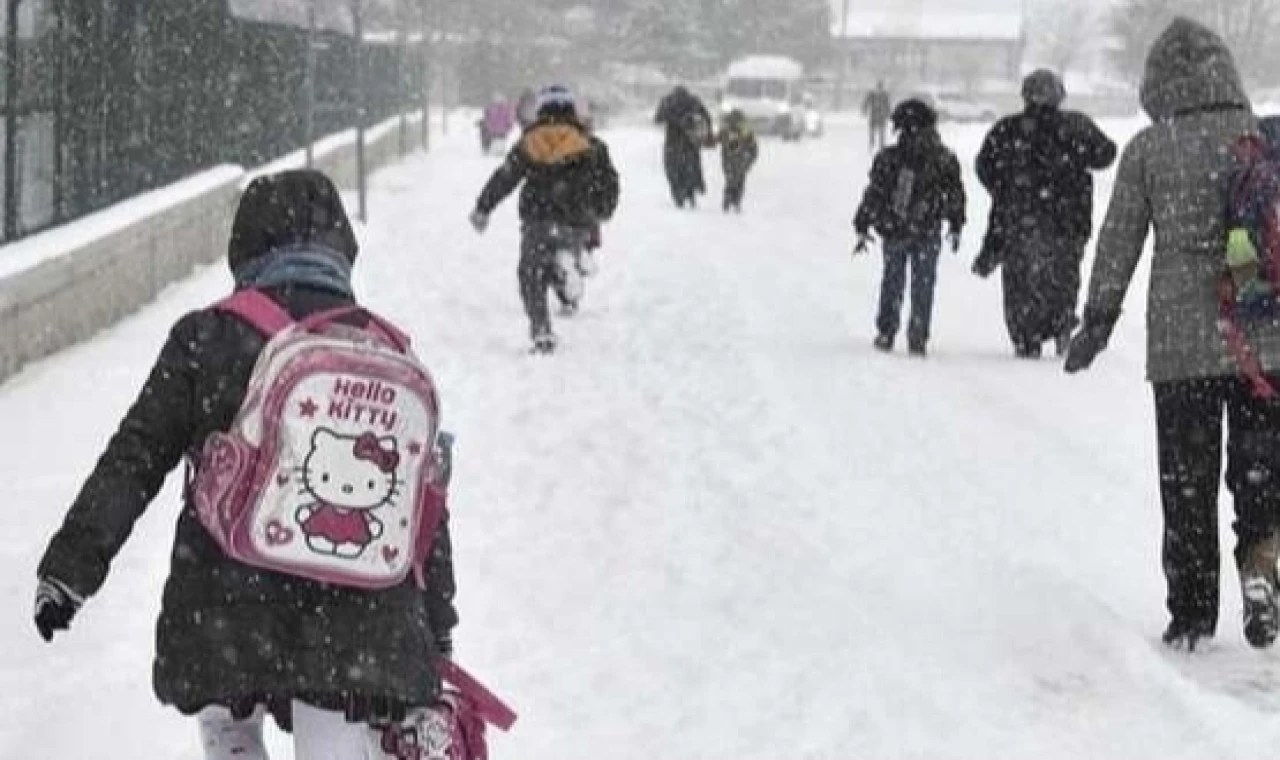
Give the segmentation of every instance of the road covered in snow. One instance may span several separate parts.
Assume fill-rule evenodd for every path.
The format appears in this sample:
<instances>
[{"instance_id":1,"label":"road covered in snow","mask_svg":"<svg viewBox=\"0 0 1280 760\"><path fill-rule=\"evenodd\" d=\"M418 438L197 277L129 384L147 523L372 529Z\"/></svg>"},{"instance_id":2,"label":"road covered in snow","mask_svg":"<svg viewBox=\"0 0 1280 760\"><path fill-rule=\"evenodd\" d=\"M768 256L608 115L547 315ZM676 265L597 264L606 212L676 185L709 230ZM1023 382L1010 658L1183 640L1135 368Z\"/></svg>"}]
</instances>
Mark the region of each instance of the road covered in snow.
<instances>
[{"instance_id":1,"label":"road covered in snow","mask_svg":"<svg viewBox=\"0 0 1280 760\"><path fill-rule=\"evenodd\" d=\"M441 385L447 425L458 437L454 519L462 624L456 635L459 658L520 709L517 730L492 742L495 760L589 758L1238 758L1275 745L1280 736L1280 655L1250 651L1240 634L1235 572L1224 571L1226 604L1216 644L1192 657L1164 652L1157 639L1164 624L1151 402L1142 375L1142 287L1137 288L1111 349L1087 376L1067 378L1056 362L1015 363L1003 332L998 284L968 274L986 219L987 199L968 173L971 226L959 256L943 255L930 359L921 361L871 350L879 257L850 259L850 218L869 165L865 131L837 124L825 139L796 145L765 142L742 216L723 216L713 197L696 214L672 209L661 175L659 134L625 126L607 134L623 175L624 199L580 316L558 324L562 349L554 358L531 357L514 278L518 235L512 201L480 238L466 224L471 202L497 159L481 157L465 134L376 176L356 283L366 301L409 329ZM230 278L216 266L169 290L158 303L92 342L32 367L1 388L0 496L16 534L0 545L0 758L199 758L195 726L151 698L149 679L154 624L177 512L175 481L145 516L102 590L53 648L40 643L29 618L38 555L146 373L173 319L223 294ZM982 129L965 126L945 135L970 168ZM719 191L718 163L708 154L713 195Z\"/></svg>"}]
</instances>

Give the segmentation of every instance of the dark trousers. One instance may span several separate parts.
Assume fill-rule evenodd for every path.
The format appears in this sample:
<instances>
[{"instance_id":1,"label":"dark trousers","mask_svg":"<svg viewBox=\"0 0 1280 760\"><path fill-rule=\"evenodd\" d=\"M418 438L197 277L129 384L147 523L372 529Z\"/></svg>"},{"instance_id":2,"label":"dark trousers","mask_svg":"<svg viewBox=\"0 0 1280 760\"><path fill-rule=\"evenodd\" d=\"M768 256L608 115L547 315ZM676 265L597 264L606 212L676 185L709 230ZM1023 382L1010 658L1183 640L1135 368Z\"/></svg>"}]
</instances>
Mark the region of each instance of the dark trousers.
<instances>
[{"instance_id":1,"label":"dark trousers","mask_svg":"<svg viewBox=\"0 0 1280 760\"><path fill-rule=\"evenodd\" d=\"M1086 242L1074 239L1058 240L1032 237L1005 255L1002 267L1005 321L1011 341L1016 348L1039 347L1044 341L1056 338L1073 328L1077 322L1076 312L1081 284L1081 268Z\"/></svg>"},{"instance_id":2,"label":"dark trousers","mask_svg":"<svg viewBox=\"0 0 1280 760\"><path fill-rule=\"evenodd\" d=\"M725 171L724 206L727 209L731 207L741 207L745 193L746 177L746 172Z\"/></svg>"},{"instance_id":3,"label":"dark trousers","mask_svg":"<svg viewBox=\"0 0 1280 760\"><path fill-rule=\"evenodd\" d=\"M911 282L911 312L908 327L908 340L912 346L924 346L929 339L938 261L941 248L940 237L920 240L885 240L883 245L884 253L884 268L877 321L877 329L881 335L894 337L898 332L909 267Z\"/></svg>"},{"instance_id":4,"label":"dark trousers","mask_svg":"<svg viewBox=\"0 0 1280 760\"><path fill-rule=\"evenodd\" d=\"M568 304L570 300L566 290L566 277L557 261L557 253L562 250L579 250L585 243L588 231L582 229L552 224L526 224L523 230L518 276L520 291L525 310L530 322L530 333L534 336L551 332L551 321L547 296L548 289L553 290L562 304Z\"/></svg>"},{"instance_id":5,"label":"dark trousers","mask_svg":"<svg viewBox=\"0 0 1280 760\"><path fill-rule=\"evenodd\" d=\"M1167 607L1174 620L1205 624L1211 631L1216 625L1219 606L1220 552L1218 530L1219 482L1222 470L1222 426L1225 412L1227 423L1227 452L1226 485L1234 497L1237 568L1246 560L1250 551L1280 526L1280 404L1257 401L1242 378L1230 377L1154 384L1161 497L1164 516L1163 565L1168 587Z\"/></svg>"}]
</instances>

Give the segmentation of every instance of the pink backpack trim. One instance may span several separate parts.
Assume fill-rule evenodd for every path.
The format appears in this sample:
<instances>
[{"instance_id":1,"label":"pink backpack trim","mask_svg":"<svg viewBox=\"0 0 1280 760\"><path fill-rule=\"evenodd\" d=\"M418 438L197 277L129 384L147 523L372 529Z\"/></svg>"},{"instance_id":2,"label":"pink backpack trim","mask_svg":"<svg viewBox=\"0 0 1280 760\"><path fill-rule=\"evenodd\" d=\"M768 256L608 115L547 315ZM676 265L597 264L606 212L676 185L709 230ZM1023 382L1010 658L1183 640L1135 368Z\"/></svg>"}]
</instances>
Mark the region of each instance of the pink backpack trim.
<instances>
[{"instance_id":1,"label":"pink backpack trim","mask_svg":"<svg viewBox=\"0 0 1280 760\"><path fill-rule=\"evenodd\" d=\"M295 321L286 310L263 292L253 289L239 291L214 305L214 310L237 316L255 328L269 340L293 325Z\"/></svg>"},{"instance_id":2,"label":"pink backpack trim","mask_svg":"<svg viewBox=\"0 0 1280 760\"><path fill-rule=\"evenodd\" d=\"M278 561L267 561L248 540L241 523L249 514L234 510L232 506L255 501L268 477L277 450L268 446L261 450L250 448L233 435L215 434L206 442L204 452L191 460L187 488L203 522L228 554L247 564L281 572L293 572ZM408 337L385 320L354 304L320 312L296 321L278 302L259 290L242 290L210 307L215 311L230 314L246 322L270 341L295 328L310 334L347 316L362 313L369 321L362 327L354 327L379 337L400 354L412 357ZM447 510L447 486L427 479L420 484L417 507L421 522L416 526L411 572L419 588L426 588L428 566L438 530ZM411 386L418 377L416 373L379 371L378 365L362 363L351 365L363 373ZM384 581L329 577L317 572L307 573L300 570L298 574L322 582L372 589L385 588ZM268 394L257 402L268 409L261 414L279 418L284 397ZM438 404L433 386L422 394L433 416L438 415ZM296 369L284 379L297 376L302 370ZM196 491L208 494L203 503ZM237 482L235 472L247 477Z\"/></svg>"},{"instance_id":3,"label":"pink backpack trim","mask_svg":"<svg viewBox=\"0 0 1280 760\"><path fill-rule=\"evenodd\" d=\"M436 660L438 670L443 681L453 686L471 702L478 715L486 722L504 731L509 731L516 721L517 714L491 691L453 660L442 657Z\"/></svg>"},{"instance_id":4,"label":"pink backpack trim","mask_svg":"<svg viewBox=\"0 0 1280 760\"><path fill-rule=\"evenodd\" d=\"M381 748L386 754L398 760L424 760L430 752L432 757L446 757L450 760L489 760L486 726L491 725L503 731L509 731L516 721L517 714L486 687L450 658L438 657L435 661L438 673L445 688L431 712L444 721L448 735L448 746L444 755L437 754L442 748L436 745L430 750L422 744L428 737L393 725L382 729Z\"/></svg>"},{"instance_id":5,"label":"pink backpack trim","mask_svg":"<svg viewBox=\"0 0 1280 760\"><path fill-rule=\"evenodd\" d=\"M260 290L246 289L235 293L214 305L214 310L236 316L248 323L269 340L296 323L310 331L332 324L347 316L362 313L369 319L369 326L402 353L407 353L411 345L410 337L383 318L360 306L345 306L315 313L298 322L279 304Z\"/></svg>"}]
</instances>

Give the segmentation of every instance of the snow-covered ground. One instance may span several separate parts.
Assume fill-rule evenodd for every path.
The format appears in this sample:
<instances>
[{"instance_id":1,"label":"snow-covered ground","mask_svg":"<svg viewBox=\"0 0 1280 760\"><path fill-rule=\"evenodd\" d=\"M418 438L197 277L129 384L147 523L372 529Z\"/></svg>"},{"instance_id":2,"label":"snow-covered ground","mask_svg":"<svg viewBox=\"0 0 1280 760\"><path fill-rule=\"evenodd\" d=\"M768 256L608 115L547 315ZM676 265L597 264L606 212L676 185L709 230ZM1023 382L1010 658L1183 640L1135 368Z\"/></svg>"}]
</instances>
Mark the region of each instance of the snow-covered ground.
<instances>
[{"instance_id":1,"label":"snow-covered ground","mask_svg":"<svg viewBox=\"0 0 1280 760\"><path fill-rule=\"evenodd\" d=\"M996 284L968 274L986 218L986 198L971 180L972 224L961 255L943 260L931 356L926 362L877 355L870 347L879 264L874 256L851 261L849 219L869 165L863 130L838 124L823 142L767 144L742 217L673 211L661 180L659 135L642 129L608 134L624 176L624 202L581 317L559 326L564 351L552 359L530 358L515 283L517 230L510 202L484 238L472 235L465 216L494 159L479 156L468 131L375 178L358 279L367 301L411 329L442 386L448 425L459 437L454 526L463 623L457 634L460 659L521 710L516 730L493 741L495 759L638 758L1244 758L1276 746L1280 734L1280 655L1250 651L1240 635L1234 573L1224 573L1226 603L1218 643L1193 657L1164 653L1157 639L1165 621L1149 392L1142 379L1141 292L1137 292L1112 348L1086 377L1066 378L1054 361L1022 365L1009 358ZM229 278L217 266L168 291L158 303L92 342L30 368L0 389L0 414L8 436L0 446L0 500L14 518L14 539L0 544L0 758L199 758L194 725L153 702L149 681L153 628L176 510L173 483L140 524L104 589L53 648L39 642L29 618L37 556L138 386L173 319L223 293ZM969 166L982 132L975 126L947 134Z\"/></svg>"}]
</instances>

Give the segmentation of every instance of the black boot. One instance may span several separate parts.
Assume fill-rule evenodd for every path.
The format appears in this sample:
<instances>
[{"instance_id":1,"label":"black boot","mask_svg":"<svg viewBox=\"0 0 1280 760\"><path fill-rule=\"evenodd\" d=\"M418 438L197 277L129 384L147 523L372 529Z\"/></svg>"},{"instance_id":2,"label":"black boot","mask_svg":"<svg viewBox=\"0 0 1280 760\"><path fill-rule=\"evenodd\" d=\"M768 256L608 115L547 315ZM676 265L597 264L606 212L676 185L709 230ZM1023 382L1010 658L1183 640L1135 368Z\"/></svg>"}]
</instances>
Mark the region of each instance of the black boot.
<instances>
[{"instance_id":1,"label":"black boot","mask_svg":"<svg viewBox=\"0 0 1280 760\"><path fill-rule=\"evenodd\" d=\"M893 336L885 334L880 334L874 339L873 344L877 350L887 353L892 351L894 346L894 340Z\"/></svg>"},{"instance_id":2,"label":"black boot","mask_svg":"<svg viewBox=\"0 0 1280 760\"><path fill-rule=\"evenodd\" d=\"M1256 648L1266 648L1274 643L1280 630L1280 607L1277 600L1277 565L1280 561L1280 535L1273 534L1250 547L1244 555L1240 568L1240 574L1243 602L1244 634L1249 643Z\"/></svg>"},{"instance_id":3,"label":"black boot","mask_svg":"<svg viewBox=\"0 0 1280 760\"><path fill-rule=\"evenodd\" d=\"M1212 638L1214 634L1213 625L1204 621L1196 620L1173 619L1162 636L1162 641L1172 649L1184 649L1189 652L1193 652L1202 640Z\"/></svg>"},{"instance_id":4,"label":"black boot","mask_svg":"<svg viewBox=\"0 0 1280 760\"><path fill-rule=\"evenodd\" d=\"M1270 647L1275 641L1280 630L1280 612L1277 608L1276 588L1274 578L1259 575L1245 578L1242 582L1244 634L1250 645L1256 648Z\"/></svg>"},{"instance_id":5,"label":"black boot","mask_svg":"<svg viewBox=\"0 0 1280 760\"><path fill-rule=\"evenodd\" d=\"M530 353L535 354L551 354L555 352L557 344L557 338L549 325L537 325L531 331L532 345Z\"/></svg>"}]
</instances>

